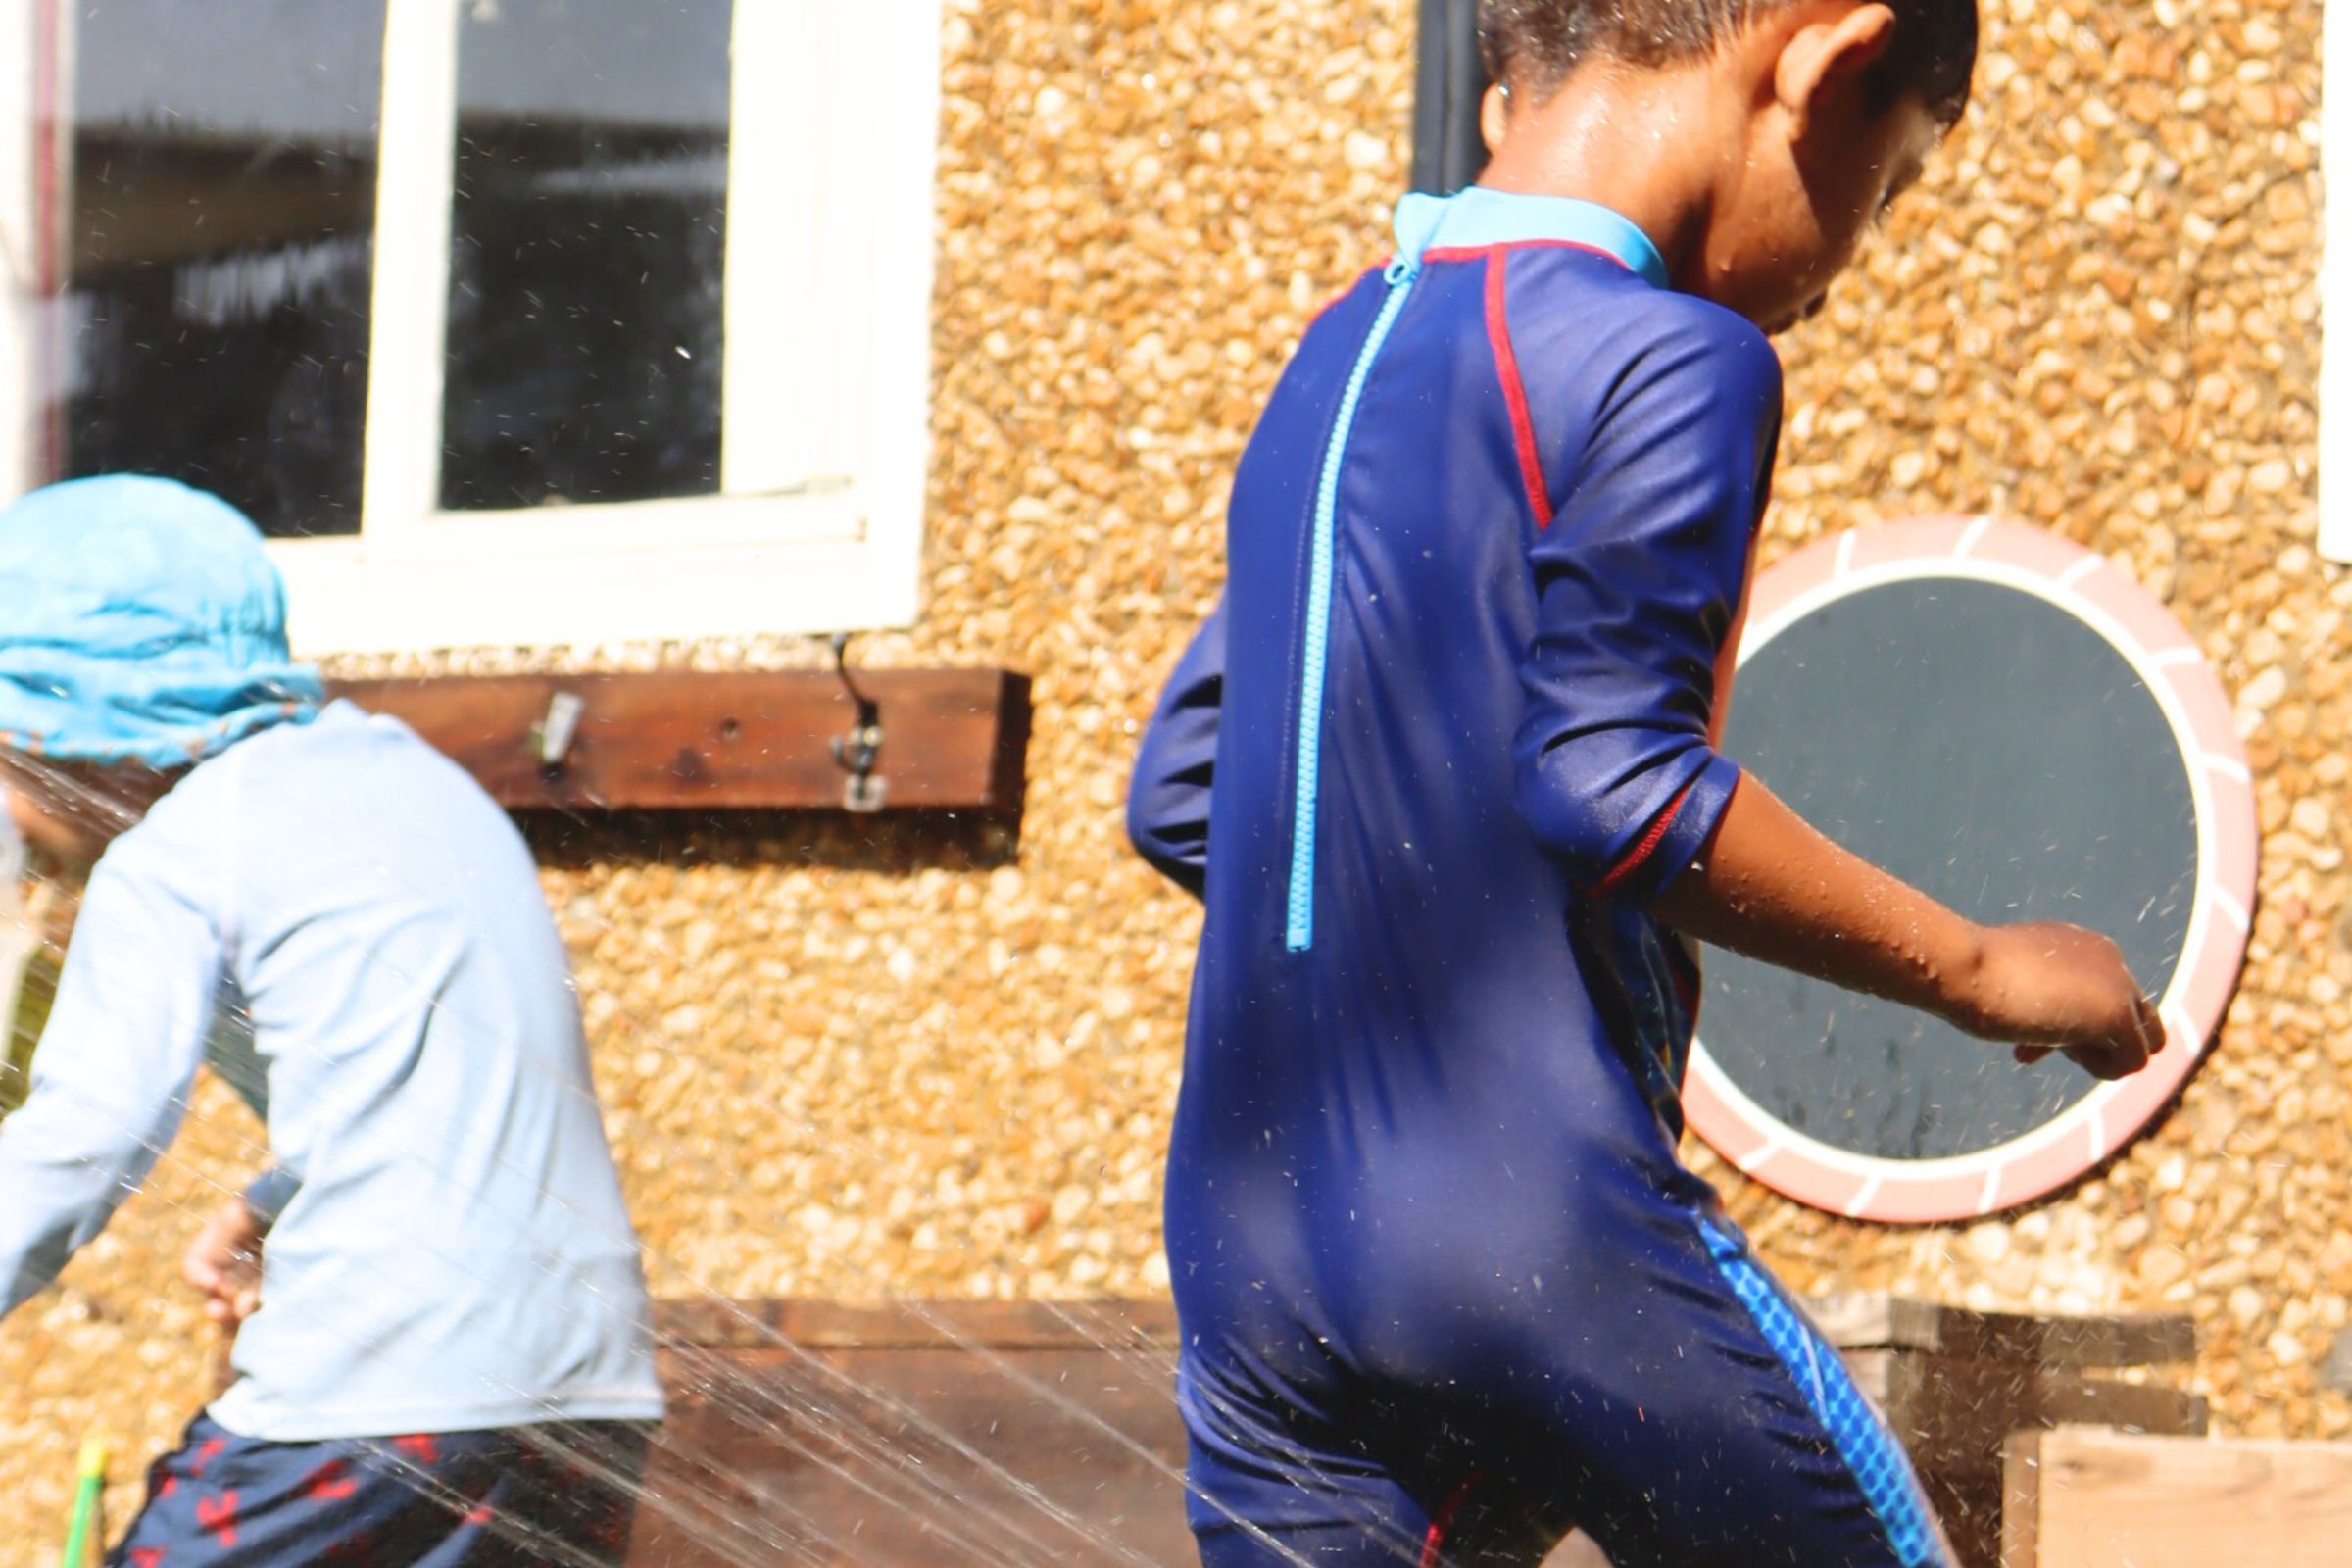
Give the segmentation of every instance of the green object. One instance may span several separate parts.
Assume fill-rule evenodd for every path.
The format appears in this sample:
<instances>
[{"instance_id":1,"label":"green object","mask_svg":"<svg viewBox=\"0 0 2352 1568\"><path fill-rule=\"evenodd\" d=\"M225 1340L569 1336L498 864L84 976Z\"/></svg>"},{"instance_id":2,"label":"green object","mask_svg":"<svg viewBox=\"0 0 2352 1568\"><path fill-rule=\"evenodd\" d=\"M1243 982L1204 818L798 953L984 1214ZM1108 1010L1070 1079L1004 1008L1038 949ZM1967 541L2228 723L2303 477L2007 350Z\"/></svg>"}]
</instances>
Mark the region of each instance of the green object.
<instances>
[{"instance_id":1,"label":"green object","mask_svg":"<svg viewBox=\"0 0 2352 1568\"><path fill-rule=\"evenodd\" d=\"M85 1568L91 1536L97 1521L104 1486L107 1446L103 1439L93 1434L84 1438L79 1456L78 1480L60 1568Z\"/></svg>"},{"instance_id":2,"label":"green object","mask_svg":"<svg viewBox=\"0 0 2352 1568\"><path fill-rule=\"evenodd\" d=\"M4 1038L0 1038L0 1121L20 1105L28 1092L30 1064L54 1000L58 979L57 964L48 953L36 950L26 957L21 975L0 974L0 1023L4 1023Z\"/></svg>"}]
</instances>

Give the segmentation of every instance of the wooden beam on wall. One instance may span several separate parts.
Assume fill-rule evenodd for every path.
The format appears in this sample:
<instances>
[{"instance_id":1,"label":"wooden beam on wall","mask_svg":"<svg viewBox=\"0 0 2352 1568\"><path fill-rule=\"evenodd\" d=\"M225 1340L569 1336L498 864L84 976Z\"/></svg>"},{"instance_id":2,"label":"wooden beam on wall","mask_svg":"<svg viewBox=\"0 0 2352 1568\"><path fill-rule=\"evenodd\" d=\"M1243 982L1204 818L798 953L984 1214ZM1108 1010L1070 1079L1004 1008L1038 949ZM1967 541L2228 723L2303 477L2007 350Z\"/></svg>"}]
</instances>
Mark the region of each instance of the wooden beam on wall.
<instances>
[{"instance_id":1,"label":"wooden beam on wall","mask_svg":"<svg viewBox=\"0 0 2352 1568\"><path fill-rule=\"evenodd\" d=\"M1881 1291L1806 1298L1803 1305L1830 1343L1845 1354L1876 1398L1911 1401L1926 1389L1909 1372L1890 1378L1893 1366L1936 1368L1942 1387L1968 1386L1964 1405L1983 1403L1986 1395L2032 1398L2056 1421L2089 1421L2067 1401L2108 1396L2121 1402L2098 1418L2144 1427L2149 1419L2202 1422L2203 1400L2158 1387L2094 1382L2088 1395L2078 1394L2085 1380L2035 1375L2037 1371L2092 1366L2137 1366L2194 1358L2194 1321L2185 1313L2047 1317L1975 1311L1906 1298ZM1078 1303L906 1301L862 1308L802 1298L729 1301L696 1298L656 1301L656 1325L662 1337L712 1347L763 1343L779 1334L796 1342L869 1348L941 1348L971 1342L1034 1348L1082 1348L1104 1342L1106 1322L1147 1343L1174 1347L1178 1322L1166 1298L1121 1298ZM1998 1433L1984 1447L1989 1457L1998 1446ZM1979 1373L1994 1382L1967 1383Z\"/></svg>"},{"instance_id":2,"label":"wooden beam on wall","mask_svg":"<svg viewBox=\"0 0 2352 1568\"><path fill-rule=\"evenodd\" d=\"M1180 1343L1173 1303L1164 1298L1095 1299L1069 1302L939 1300L903 1300L875 1306L852 1306L813 1298L772 1298L736 1301L705 1297L655 1300L654 1329L662 1343L710 1348L765 1348L787 1344L807 1348L880 1350L956 1350L981 1345L995 1350L1157 1350L1172 1355Z\"/></svg>"},{"instance_id":3,"label":"wooden beam on wall","mask_svg":"<svg viewBox=\"0 0 2352 1568\"><path fill-rule=\"evenodd\" d=\"M852 730L857 708L831 671L608 674L571 676L473 676L336 682L330 690L368 710L399 717L473 775L501 805L515 810L838 809L844 806L846 774L834 760L830 742ZM856 670L858 686L879 705L882 738L875 773L883 783L882 809L964 810L1013 817L1022 803L1030 713L1030 680L1007 670L984 669ZM561 693L578 699L576 731L559 763L542 762L541 730Z\"/></svg>"}]
</instances>

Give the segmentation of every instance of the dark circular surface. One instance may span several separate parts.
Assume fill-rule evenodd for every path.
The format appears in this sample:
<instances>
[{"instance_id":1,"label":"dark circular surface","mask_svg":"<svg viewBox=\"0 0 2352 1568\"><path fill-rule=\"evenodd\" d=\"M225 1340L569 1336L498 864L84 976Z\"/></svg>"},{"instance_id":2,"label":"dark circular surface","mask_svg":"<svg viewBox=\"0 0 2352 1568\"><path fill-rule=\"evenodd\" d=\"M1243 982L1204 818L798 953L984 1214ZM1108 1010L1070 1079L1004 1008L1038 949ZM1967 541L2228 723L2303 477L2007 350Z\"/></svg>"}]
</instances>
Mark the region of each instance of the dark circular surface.
<instances>
[{"instance_id":1,"label":"dark circular surface","mask_svg":"<svg viewBox=\"0 0 2352 1568\"><path fill-rule=\"evenodd\" d=\"M1724 749L1831 837L1977 920L2062 919L2102 931L2119 943L2143 988L2161 995L2179 963L2194 904L2197 841L2187 767L2166 717L2135 669L2094 628L2035 594L1969 577L1932 576L1881 584L1822 604L1753 651L1740 665ZM1709 953L1701 1037L1712 1059L1763 1110L1788 1128L1853 1154L1911 1161L1978 1152L2030 1132L2077 1103L2096 1082L2060 1057L2024 1069L2004 1051L1916 1012L1720 952Z\"/></svg>"}]
</instances>

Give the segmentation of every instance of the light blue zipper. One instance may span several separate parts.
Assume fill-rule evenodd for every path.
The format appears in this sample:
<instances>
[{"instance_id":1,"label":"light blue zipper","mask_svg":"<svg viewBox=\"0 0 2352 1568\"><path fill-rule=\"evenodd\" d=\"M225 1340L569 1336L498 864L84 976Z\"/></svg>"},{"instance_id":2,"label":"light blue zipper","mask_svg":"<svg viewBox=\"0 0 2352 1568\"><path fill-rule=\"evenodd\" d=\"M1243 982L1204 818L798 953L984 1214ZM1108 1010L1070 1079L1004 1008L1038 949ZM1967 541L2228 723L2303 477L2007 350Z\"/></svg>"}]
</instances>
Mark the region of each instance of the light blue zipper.
<instances>
[{"instance_id":1,"label":"light blue zipper","mask_svg":"<svg viewBox=\"0 0 2352 1568\"><path fill-rule=\"evenodd\" d=\"M1320 744L1335 571L1338 489L1352 426L1371 368L1402 310L1420 270L1414 261L1400 256L1384 274L1389 294L1355 361L1324 457L1316 498L1298 703L1294 835L1288 902L1287 950L1301 953L1312 946L1314 874Z\"/></svg>"}]
</instances>

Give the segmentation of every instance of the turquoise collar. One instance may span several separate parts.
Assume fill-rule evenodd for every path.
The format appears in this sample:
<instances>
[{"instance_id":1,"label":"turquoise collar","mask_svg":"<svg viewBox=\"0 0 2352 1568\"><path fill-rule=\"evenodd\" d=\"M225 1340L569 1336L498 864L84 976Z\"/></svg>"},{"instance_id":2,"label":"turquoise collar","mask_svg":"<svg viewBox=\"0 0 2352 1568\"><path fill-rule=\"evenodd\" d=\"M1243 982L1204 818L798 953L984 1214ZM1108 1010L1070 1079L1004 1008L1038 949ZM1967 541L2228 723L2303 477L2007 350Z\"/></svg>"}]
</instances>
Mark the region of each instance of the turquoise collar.
<instances>
[{"instance_id":1,"label":"turquoise collar","mask_svg":"<svg viewBox=\"0 0 2352 1568\"><path fill-rule=\"evenodd\" d=\"M1665 265L1654 244L1634 222L1607 207L1574 198L1518 194L1474 185L1449 198L1411 193L1399 202L1395 219L1398 258L1415 264L1432 248L1468 249L1545 242L1577 245L1606 254L1656 288L1670 287Z\"/></svg>"}]
</instances>

